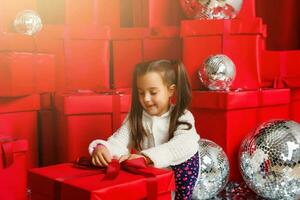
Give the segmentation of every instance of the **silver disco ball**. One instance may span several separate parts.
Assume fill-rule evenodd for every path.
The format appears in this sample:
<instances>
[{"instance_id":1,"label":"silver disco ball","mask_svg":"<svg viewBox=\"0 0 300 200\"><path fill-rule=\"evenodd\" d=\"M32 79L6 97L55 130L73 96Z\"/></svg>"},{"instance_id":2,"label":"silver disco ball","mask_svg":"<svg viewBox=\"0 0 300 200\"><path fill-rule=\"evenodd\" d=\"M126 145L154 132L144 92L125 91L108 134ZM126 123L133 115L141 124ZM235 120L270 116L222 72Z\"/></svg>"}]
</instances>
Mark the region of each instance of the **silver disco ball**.
<instances>
[{"instance_id":1,"label":"silver disco ball","mask_svg":"<svg viewBox=\"0 0 300 200\"><path fill-rule=\"evenodd\" d=\"M272 121L266 122L261 125L249 136L242 143L240 150L240 167L243 178L249 187L259 195L265 198L276 199L296 199L300 198L300 124L293 121L283 120L274 120Z\"/></svg>"},{"instance_id":2,"label":"silver disco ball","mask_svg":"<svg viewBox=\"0 0 300 200\"><path fill-rule=\"evenodd\" d=\"M199 200L208 199L213 197L217 195L225 186L228 180L229 174L229 164L228 159L222 148L210 140L202 139L199 142L199 151L200 163L198 179L194 188L193 193L193 199Z\"/></svg>"},{"instance_id":3,"label":"silver disco ball","mask_svg":"<svg viewBox=\"0 0 300 200\"><path fill-rule=\"evenodd\" d=\"M235 78L236 72L235 66L231 59L225 55L221 54L217 54L219 55L214 55L207 58L204 62L200 68L198 72L199 78L205 87L206 87L211 90L228 90L234 79Z\"/></svg>"},{"instance_id":4,"label":"silver disco ball","mask_svg":"<svg viewBox=\"0 0 300 200\"><path fill-rule=\"evenodd\" d=\"M180 0L181 6L183 11L188 18L195 19L230 19L235 18L239 11L240 11L243 1L244 0Z\"/></svg>"},{"instance_id":5,"label":"silver disco ball","mask_svg":"<svg viewBox=\"0 0 300 200\"><path fill-rule=\"evenodd\" d=\"M17 32L23 34L31 36L39 32L42 28L42 21L38 14L34 11L30 10L24 10L17 14L17 15L14 21L14 27Z\"/></svg>"}]
</instances>

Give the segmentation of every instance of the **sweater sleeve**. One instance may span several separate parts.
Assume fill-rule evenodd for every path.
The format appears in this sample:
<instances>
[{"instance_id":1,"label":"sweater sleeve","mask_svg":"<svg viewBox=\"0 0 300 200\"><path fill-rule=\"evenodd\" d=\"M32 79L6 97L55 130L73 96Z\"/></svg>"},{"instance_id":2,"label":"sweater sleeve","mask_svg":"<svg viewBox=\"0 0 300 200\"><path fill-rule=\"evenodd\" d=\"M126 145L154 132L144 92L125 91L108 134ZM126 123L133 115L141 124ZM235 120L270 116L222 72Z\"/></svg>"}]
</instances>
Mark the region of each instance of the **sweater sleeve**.
<instances>
[{"instance_id":1,"label":"sweater sleeve","mask_svg":"<svg viewBox=\"0 0 300 200\"><path fill-rule=\"evenodd\" d=\"M161 168L170 166L171 165L177 165L187 160L191 157L198 151L199 147L198 142L200 138L196 131L194 124L194 118L191 112L186 110L184 114L178 119L182 122L187 122L192 125L191 129L187 130L188 126L183 124L184 125L179 125L174 133L174 137L172 139L165 143L142 151L141 153L149 157L153 162L155 167Z\"/></svg>"},{"instance_id":2,"label":"sweater sleeve","mask_svg":"<svg viewBox=\"0 0 300 200\"><path fill-rule=\"evenodd\" d=\"M99 139L97 139L93 141L89 144L89 148L88 149L91 156L93 152L95 147L99 144L101 144L107 147L112 156L116 156L119 157L123 155L129 154L130 150L129 150L131 145L130 138L130 133L128 120L125 120L120 128L111 136L107 139L107 141Z\"/></svg>"}]
</instances>

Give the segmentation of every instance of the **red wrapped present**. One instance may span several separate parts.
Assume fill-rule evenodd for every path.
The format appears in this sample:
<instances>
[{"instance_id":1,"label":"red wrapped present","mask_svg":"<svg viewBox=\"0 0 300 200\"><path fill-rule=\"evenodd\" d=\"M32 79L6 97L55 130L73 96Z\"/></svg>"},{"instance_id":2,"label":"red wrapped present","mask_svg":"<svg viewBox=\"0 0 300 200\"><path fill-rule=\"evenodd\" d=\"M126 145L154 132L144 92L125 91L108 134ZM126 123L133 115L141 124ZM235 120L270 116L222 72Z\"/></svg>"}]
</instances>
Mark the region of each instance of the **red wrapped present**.
<instances>
[{"instance_id":1,"label":"red wrapped present","mask_svg":"<svg viewBox=\"0 0 300 200\"><path fill-rule=\"evenodd\" d=\"M120 127L123 120L130 107L130 97L128 94L106 93L95 93L86 91L86 94L82 91L78 93L60 94L56 96L55 102L57 111L57 120L58 132L57 137L59 162L68 162L73 160L80 155L87 155L87 148L90 142L96 138L107 139L116 129Z\"/></svg>"},{"instance_id":2,"label":"red wrapped present","mask_svg":"<svg viewBox=\"0 0 300 200\"><path fill-rule=\"evenodd\" d=\"M181 41L179 37L179 31L177 27L158 27L154 28L132 28L112 29L112 65L113 73L112 88L130 88L132 75L135 65L143 61L158 59L181 59Z\"/></svg>"},{"instance_id":3,"label":"red wrapped present","mask_svg":"<svg viewBox=\"0 0 300 200\"><path fill-rule=\"evenodd\" d=\"M161 169L146 166L143 158L123 162L120 166L117 160L113 160L106 170L100 169L87 169L75 168L73 164L63 164L40 168L30 170L28 178L28 185L31 191L31 200L44 199L73 199L92 200L101 199L105 200L130 199L147 199L151 200L158 199L171 199L171 191L175 189L173 172L171 170Z\"/></svg>"},{"instance_id":4,"label":"red wrapped present","mask_svg":"<svg viewBox=\"0 0 300 200\"><path fill-rule=\"evenodd\" d=\"M214 141L223 148L229 159L230 167L230 180L241 180L238 167L238 151L242 141L245 137L261 123L273 119L289 119L290 89L268 89L270 90L233 92L201 91L194 91L192 99L191 110L195 118L195 125L197 130L201 137Z\"/></svg>"},{"instance_id":5,"label":"red wrapped present","mask_svg":"<svg viewBox=\"0 0 300 200\"><path fill-rule=\"evenodd\" d=\"M300 64L300 50L280 51L272 51L262 50L260 53L261 76L264 86L272 86L275 81L280 81L282 85L292 88L296 88L300 87L300 73L298 67ZM275 87L279 87L276 84Z\"/></svg>"},{"instance_id":6,"label":"red wrapped present","mask_svg":"<svg viewBox=\"0 0 300 200\"><path fill-rule=\"evenodd\" d=\"M31 53L9 52L1 52L0 55L0 96L18 96L32 94L34 91L34 74L33 63L34 59Z\"/></svg>"},{"instance_id":7,"label":"red wrapped present","mask_svg":"<svg viewBox=\"0 0 300 200\"><path fill-rule=\"evenodd\" d=\"M255 18L250 20L235 19L231 20L183 20L181 23L181 35L183 39L183 48L182 59L190 76L193 90L194 89L204 88L198 77L198 71L205 60L207 58L212 55L219 54L225 54L232 60L236 67L236 76L230 88L246 90L258 89L261 83L259 73L259 60L258 53L264 42L265 34L265 28L260 18Z\"/></svg>"},{"instance_id":8,"label":"red wrapped present","mask_svg":"<svg viewBox=\"0 0 300 200\"><path fill-rule=\"evenodd\" d=\"M5 139L0 136L0 194L0 199L7 200L27 200L26 191L26 187L27 159L26 152L28 148L27 140L17 140Z\"/></svg>"},{"instance_id":9,"label":"red wrapped present","mask_svg":"<svg viewBox=\"0 0 300 200\"><path fill-rule=\"evenodd\" d=\"M11 137L19 139L28 139L28 166L30 167L37 166L38 162L38 158L37 129L38 128L37 121L37 112L40 108L39 95L32 95L30 96L21 97L13 98L0 98L0 137Z\"/></svg>"}]
</instances>

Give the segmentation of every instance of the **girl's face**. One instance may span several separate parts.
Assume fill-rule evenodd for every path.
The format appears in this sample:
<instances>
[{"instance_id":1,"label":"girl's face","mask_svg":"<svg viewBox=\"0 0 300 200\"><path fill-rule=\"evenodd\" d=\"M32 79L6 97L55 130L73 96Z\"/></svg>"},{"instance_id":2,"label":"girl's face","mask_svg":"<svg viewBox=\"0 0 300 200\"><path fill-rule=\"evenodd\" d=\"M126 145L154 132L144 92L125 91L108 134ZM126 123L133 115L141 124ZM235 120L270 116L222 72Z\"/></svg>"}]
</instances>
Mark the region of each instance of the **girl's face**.
<instances>
[{"instance_id":1,"label":"girl's face","mask_svg":"<svg viewBox=\"0 0 300 200\"><path fill-rule=\"evenodd\" d=\"M173 96L175 89L175 85L167 86L163 81L162 76L160 73L156 72L149 72L144 75L138 77L137 80L137 87L138 91L139 101L145 111L149 114L153 116L160 116L163 114L168 111L170 103L170 97Z\"/></svg>"}]
</instances>

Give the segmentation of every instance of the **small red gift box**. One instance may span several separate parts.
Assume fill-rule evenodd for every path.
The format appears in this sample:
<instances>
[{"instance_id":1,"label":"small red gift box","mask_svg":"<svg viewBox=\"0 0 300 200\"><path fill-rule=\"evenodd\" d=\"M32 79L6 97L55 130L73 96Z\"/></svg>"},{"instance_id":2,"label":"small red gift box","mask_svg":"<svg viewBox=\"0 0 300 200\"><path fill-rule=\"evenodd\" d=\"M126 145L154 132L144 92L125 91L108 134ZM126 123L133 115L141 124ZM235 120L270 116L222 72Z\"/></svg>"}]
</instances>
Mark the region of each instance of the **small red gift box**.
<instances>
[{"instance_id":1,"label":"small red gift box","mask_svg":"<svg viewBox=\"0 0 300 200\"><path fill-rule=\"evenodd\" d=\"M238 151L242 141L246 135L250 134L260 123L273 119L289 119L290 89L267 89L269 90L245 91L238 92L212 91L194 91L191 106L191 110L195 118L195 122L196 128L201 137L214 141L221 146L227 155L230 162L230 180L241 180L238 167Z\"/></svg>"},{"instance_id":2,"label":"small red gift box","mask_svg":"<svg viewBox=\"0 0 300 200\"><path fill-rule=\"evenodd\" d=\"M9 140L1 139L1 134L0 136L0 194L0 199L5 200L27 200L26 191L26 185L27 159L26 152L28 148L27 140Z\"/></svg>"},{"instance_id":3,"label":"small red gift box","mask_svg":"<svg viewBox=\"0 0 300 200\"><path fill-rule=\"evenodd\" d=\"M144 159L135 159L123 164L119 165L118 161L112 161L105 173L103 169L85 169L75 168L73 164L63 164L40 168L30 170L28 177L28 185L31 192L31 199L34 200L41 199L45 200L56 199L70 199L93 200L99 199L106 200L111 200L128 199L132 200L139 199L171 199L171 191L175 189L173 172L171 170L159 169L145 166L141 167L140 163Z\"/></svg>"}]
</instances>

